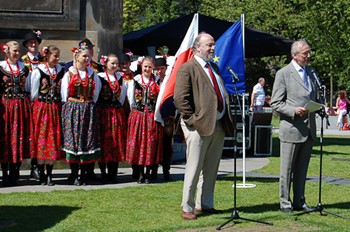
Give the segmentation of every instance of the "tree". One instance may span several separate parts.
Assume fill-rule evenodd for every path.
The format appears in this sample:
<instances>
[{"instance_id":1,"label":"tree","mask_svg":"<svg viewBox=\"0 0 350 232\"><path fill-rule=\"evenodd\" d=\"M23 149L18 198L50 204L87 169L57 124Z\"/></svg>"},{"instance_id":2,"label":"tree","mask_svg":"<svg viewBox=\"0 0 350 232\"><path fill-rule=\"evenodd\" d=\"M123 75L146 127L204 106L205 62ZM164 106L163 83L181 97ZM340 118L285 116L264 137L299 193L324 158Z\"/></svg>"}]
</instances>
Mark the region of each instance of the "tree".
<instances>
[{"instance_id":1,"label":"tree","mask_svg":"<svg viewBox=\"0 0 350 232\"><path fill-rule=\"evenodd\" d=\"M350 67L350 36L347 32L350 15L350 1L344 0L331 1L325 0L225 0L218 1L206 0L195 0L191 1L179 0L153 0L152 2L148 0L143 1L139 0L124 0L124 32L128 32L139 29L158 23L191 13L196 12L206 15L233 22L240 18L241 14L245 13L245 24L254 28L295 40L303 38L311 45L312 51L312 64L316 69L319 76L324 84L331 90L329 94L333 96L333 90L344 89L350 92L350 81L349 77ZM290 57L286 56L280 57L266 57L247 61L247 86L254 82L260 76L264 76L268 83L273 83L274 73L280 68L290 61Z\"/></svg>"}]
</instances>

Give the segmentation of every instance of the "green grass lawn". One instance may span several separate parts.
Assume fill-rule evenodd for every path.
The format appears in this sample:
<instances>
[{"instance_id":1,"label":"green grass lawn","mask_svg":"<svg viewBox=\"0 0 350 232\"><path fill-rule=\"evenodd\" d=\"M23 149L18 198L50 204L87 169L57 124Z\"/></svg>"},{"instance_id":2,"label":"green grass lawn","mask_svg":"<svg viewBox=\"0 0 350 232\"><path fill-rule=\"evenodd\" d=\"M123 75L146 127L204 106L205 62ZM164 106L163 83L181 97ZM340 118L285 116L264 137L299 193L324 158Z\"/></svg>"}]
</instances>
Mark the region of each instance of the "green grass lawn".
<instances>
[{"instance_id":1,"label":"green grass lawn","mask_svg":"<svg viewBox=\"0 0 350 232\"><path fill-rule=\"evenodd\" d=\"M0 228L1 231L139 231L216 231L215 228L228 220L233 210L233 177L229 175L220 178L217 182L215 193L215 208L226 210L224 214L218 215L200 215L196 221L186 221L181 219L181 206L180 208L183 181L161 184L143 185L118 189L81 190L67 191L11 193L0 195L0 221L13 221L17 225L7 228ZM237 208L241 217L274 223L272 226L241 220L235 220L224 227L222 231L350 231L350 221L327 214L321 216L319 212L297 216L290 214L285 214L279 211L279 189L278 178L246 178L247 182L256 184L256 188L243 189L237 188ZM323 171L325 176L350 178L349 145L350 137L326 136L324 140L324 146ZM350 185L337 185L323 182L322 189L322 203L327 210L350 218ZM257 172L279 174L278 139L274 134L273 155L270 159L270 164ZM309 205L314 207L318 202L318 182L307 182L306 189L306 198ZM317 177L319 173L319 147L315 144L308 175ZM237 182L241 182L240 176Z\"/></svg>"}]
</instances>

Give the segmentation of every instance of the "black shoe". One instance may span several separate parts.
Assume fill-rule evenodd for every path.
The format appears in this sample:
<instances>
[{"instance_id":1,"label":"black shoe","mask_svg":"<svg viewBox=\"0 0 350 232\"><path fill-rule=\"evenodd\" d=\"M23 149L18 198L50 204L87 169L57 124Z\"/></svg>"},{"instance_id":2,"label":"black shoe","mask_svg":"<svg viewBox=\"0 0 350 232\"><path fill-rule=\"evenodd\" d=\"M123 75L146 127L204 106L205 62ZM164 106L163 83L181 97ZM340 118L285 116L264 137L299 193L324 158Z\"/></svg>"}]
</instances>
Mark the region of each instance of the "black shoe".
<instances>
[{"instance_id":1,"label":"black shoe","mask_svg":"<svg viewBox=\"0 0 350 232\"><path fill-rule=\"evenodd\" d=\"M89 172L87 175L87 179L92 181L96 181L98 179L96 174L93 172Z\"/></svg>"},{"instance_id":2,"label":"black shoe","mask_svg":"<svg viewBox=\"0 0 350 232\"><path fill-rule=\"evenodd\" d=\"M69 184L73 184L75 180L74 175L73 174L69 174L68 179L67 177L67 181Z\"/></svg>"},{"instance_id":3,"label":"black shoe","mask_svg":"<svg viewBox=\"0 0 350 232\"><path fill-rule=\"evenodd\" d=\"M172 181L172 179L169 173L165 173L163 174L164 178L165 179L163 180L167 182Z\"/></svg>"},{"instance_id":4,"label":"black shoe","mask_svg":"<svg viewBox=\"0 0 350 232\"><path fill-rule=\"evenodd\" d=\"M40 180L40 176L39 171L37 166L33 166L31 169L30 176L30 178L37 179L35 180Z\"/></svg>"},{"instance_id":5,"label":"black shoe","mask_svg":"<svg viewBox=\"0 0 350 232\"><path fill-rule=\"evenodd\" d=\"M281 212L286 213L291 213L292 212L292 208L281 208Z\"/></svg>"},{"instance_id":6,"label":"black shoe","mask_svg":"<svg viewBox=\"0 0 350 232\"><path fill-rule=\"evenodd\" d=\"M145 183L145 179L142 177L140 177L137 181L138 185L139 184Z\"/></svg>"},{"instance_id":7,"label":"black shoe","mask_svg":"<svg viewBox=\"0 0 350 232\"><path fill-rule=\"evenodd\" d=\"M73 185L77 186L81 186L82 184L78 178L76 178L73 183Z\"/></svg>"},{"instance_id":8,"label":"black shoe","mask_svg":"<svg viewBox=\"0 0 350 232\"><path fill-rule=\"evenodd\" d=\"M48 176L47 179L47 185L49 186L53 186L56 184L52 181L52 177Z\"/></svg>"},{"instance_id":9,"label":"black shoe","mask_svg":"<svg viewBox=\"0 0 350 232\"><path fill-rule=\"evenodd\" d=\"M315 208L310 207L306 204L302 205L304 206L298 207L293 207L293 210L298 211L310 212L315 211Z\"/></svg>"}]
</instances>

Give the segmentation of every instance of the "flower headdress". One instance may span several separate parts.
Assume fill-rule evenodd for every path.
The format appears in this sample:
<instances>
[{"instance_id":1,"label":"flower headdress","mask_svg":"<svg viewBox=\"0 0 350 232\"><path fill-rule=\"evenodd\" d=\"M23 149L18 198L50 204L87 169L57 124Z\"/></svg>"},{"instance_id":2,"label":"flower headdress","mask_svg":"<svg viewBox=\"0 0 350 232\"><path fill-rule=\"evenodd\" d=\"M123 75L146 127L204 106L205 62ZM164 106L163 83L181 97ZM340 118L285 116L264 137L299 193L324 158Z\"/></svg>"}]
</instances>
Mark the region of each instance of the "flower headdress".
<instances>
[{"instance_id":1,"label":"flower headdress","mask_svg":"<svg viewBox=\"0 0 350 232\"><path fill-rule=\"evenodd\" d=\"M87 49L88 49L88 47L86 43L87 42L81 42L79 45L80 49L84 50Z\"/></svg>"},{"instance_id":2,"label":"flower headdress","mask_svg":"<svg viewBox=\"0 0 350 232\"><path fill-rule=\"evenodd\" d=\"M126 52L125 54L131 57L132 55L133 57L133 53L130 51Z\"/></svg>"},{"instance_id":3,"label":"flower headdress","mask_svg":"<svg viewBox=\"0 0 350 232\"><path fill-rule=\"evenodd\" d=\"M137 65L140 65L141 67L142 62L144 58L145 57L138 57L137 61Z\"/></svg>"},{"instance_id":4,"label":"flower headdress","mask_svg":"<svg viewBox=\"0 0 350 232\"><path fill-rule=\"evenodd\" d=\"M79 52L79 48L73 47L71 50L72 52L76 54L77 53Z\"/></svg>"},{"instance_id":5,"label":"flower headdress","mask_svg":"<svg viewBox=\"0 0 350 232\"><path fill-rule=\"evenodd\" d=\"M44 46L42 49L41 55L45 57L48 53L49 51L47 46Z\"/></svg>"},{"instance_id":6,"label":"flower headdress","mask_svg":"<svg viewBox=\"0 0 350 232\"><path fill-rule=\"evenodd\" d=\"M157 52L161 55L162 55L163 58L165 58L169 56L168 54L169 52L169 48L167 46L163 46L159 48L158 48Z\"/></svg>"},{"instance_id":7,"label":"flower headdress","mask_svg":"<svg viewBox=\"0 0 350 232\"><path fill-rule=\"evenodd\" d=\"M106 66L107 65L107 61L108 57L104 55L101 55L100 62L103 66Z\"/></svg>"},{"instance_id":8,"label":"flower headdress","mask_svg":"<svg viewBox=\"0 0 350 232\"><path fill-rule=\"evenodd\" d=\"M6 54L9 52L9 46L5 44L1 44L0 47L1 45L1 51Z\"/></svg>"},{"instance_id":9,"label":"flower headdress","mask_svg":"<svg viewBox=\"0 0 350 232\"><path fill-rule=\"evenodd\" d=\"M41 38L41 33L42 35L41 31L37 30L38 31L32 31L38 36L36 37Z\"/></svg>"}]
</instances>

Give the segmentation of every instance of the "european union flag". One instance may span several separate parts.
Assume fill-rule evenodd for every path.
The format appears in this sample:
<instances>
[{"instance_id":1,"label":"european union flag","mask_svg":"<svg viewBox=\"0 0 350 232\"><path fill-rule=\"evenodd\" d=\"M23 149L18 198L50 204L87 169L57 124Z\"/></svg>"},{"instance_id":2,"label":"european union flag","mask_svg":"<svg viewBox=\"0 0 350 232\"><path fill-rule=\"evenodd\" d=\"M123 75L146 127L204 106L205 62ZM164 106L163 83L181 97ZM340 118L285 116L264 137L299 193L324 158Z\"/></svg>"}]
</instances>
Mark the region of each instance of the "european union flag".
<instances>
[{"instance_id":1,"label":"european union flag","mask_svg":"<svg viewBox=\"0 0 350 232\"><path fill-rule=\"evenodd\" d=\"M241 19L233 24L227 31L223 33L219 39L216 42L215 54L213 60L219 66L221 74L224 80L226 90L230 94L236 94L234 86L235 83L237 89L238 94L245 93L245 75L244 56L244 52L242 34L242 24ZM234 72L236 73L239 78L239 81L235 80L234 84L232 80L232 76L228 69L226 68L231 67Z\"/></svg>"}]
</instances>

